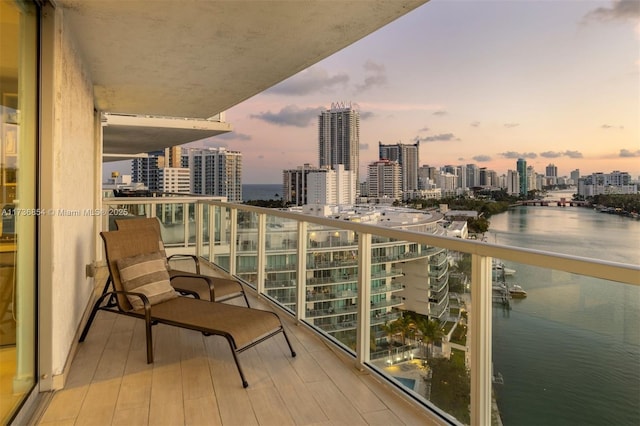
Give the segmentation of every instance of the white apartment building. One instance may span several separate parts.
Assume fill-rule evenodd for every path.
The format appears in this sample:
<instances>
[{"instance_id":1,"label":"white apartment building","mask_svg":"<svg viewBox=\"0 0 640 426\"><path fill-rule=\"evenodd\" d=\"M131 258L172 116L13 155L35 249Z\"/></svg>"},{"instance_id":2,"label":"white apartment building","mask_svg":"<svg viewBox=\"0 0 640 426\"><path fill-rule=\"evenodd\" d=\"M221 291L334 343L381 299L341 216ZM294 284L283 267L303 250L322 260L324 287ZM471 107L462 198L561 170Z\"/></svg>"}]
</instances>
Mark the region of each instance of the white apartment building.
<instances>
[{"instance_id":1,"label":"white apartment building","mask_svg":"<svg viewBox=\"0 0 640 426\"><path fill-rule=\"evenodd\" d=\"M190 171L191 185L191 193L195 194L225 196L229 202L242 202L242 153L235 151L231 151L221 146L221 148L206 148L200 149L192 148L188 150L188 163Z\"/></svg>"},{"instance_id":2,"label":"white apartment building","mask_svg":"<svg viewBox=\"0 0 640 426\"><path fill-rule=\"evenodd\" d=\"M160 192L169 193L182 193L186 194L190 193L190 172L189 168L165 167L158 170L158 184Z\"/></svg>"},{"instance_id":3,"label":"white apartment building","mask_svg":"<svg viewBox=\"0 0 640 426\"><path fill-rule=\"evenodd\" d=\"M369 164L368 170L369 198L381 198L400 199L402 194L401 185L401 170L399 165L396 161L380 160Z\"/></svg>"},{"instance_id":4,"label":"white apartment building","mask_svg":"<svg viewBox=\"0 0 640 426\"><path fill-rule=\"evenodd\" d=\"M356 172L345 170L344 165L336 165L334 170L328 167L317 168L306 164L295 169L283 170L283 192L285 202L297 205L313 204L332 205L351 205L355 203L356 197Z\"/></svg>"},{"instance_id":5,"label":"white apartment building","mask_svg":"<svg viewBox=\"0 0 640 426\"><path fill-rule=\"evenodd\" d=\"M507 174L506 183L506 189L508 194L517 196L520 190L519 185L520 180L519 173L514 170L508 170Z\"/></svg>"}]
</instances>

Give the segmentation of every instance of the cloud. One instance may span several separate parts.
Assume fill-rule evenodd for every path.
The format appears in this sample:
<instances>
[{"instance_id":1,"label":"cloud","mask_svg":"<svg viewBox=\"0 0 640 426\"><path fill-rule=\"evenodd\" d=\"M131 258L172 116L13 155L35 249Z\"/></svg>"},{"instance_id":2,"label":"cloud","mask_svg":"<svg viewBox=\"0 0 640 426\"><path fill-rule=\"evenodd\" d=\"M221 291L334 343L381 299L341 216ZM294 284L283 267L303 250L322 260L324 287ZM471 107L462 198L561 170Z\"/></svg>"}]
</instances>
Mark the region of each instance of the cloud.
<instances>
[{"instance_id":1,"label":"cloud","mask_svg":"<svg viewBox=\"0 0 640 426\"><path fill-rule=\"evenodd\" d=\"M498 154L502 156L505 158L511 159L515 159L524 158L533 159L537 158L537 154L533 153L521 153L510 151L502 153Z\"/></svg>"},{"instance_id":2,"label":"cloud","mask_svg":"<svg viewBox=\"0 0 640 426\"><path fill-rule=\"evenodd\" d=\"M588 12L584 17L583 22L594 21L628 20L633 20L640 17L640 3L636 0L614 0L611 7L599 7Z\"/></svg>"},{"instance_id":3,"label":"cloud","mask_svg":"<svg viewBox=\"0 0 640 426\"><path fill-rule=\"evenodd\" d=\"M560 152L546 151L548 152L544 152L540 153L540 156L546 158L557 158L562 156L563 154L564 153Z\"/></svg>"},{"instance_id":4,"label":"cloud","mask_svg":"<svg viewBox=\"0 0 640 426\"><path fill-rule=\"evenodd\" d=\"M469 124L471 125L469 126L474 127L478 127L480 126L480 122L479 121L475 121Z\"/></svg>"},{"instance_id":5,"label":"cloud","mask_svg":"<svg viewBox=\"0 0 640 426\"><path fill-rule=\"evenodd\" d=\"M625 149L621 149L619 155L619 157L627 158L634 157L640 157L640 150L633 151Z\"/></svg>"},{"instance_id":6,"label":"cloud","mask_svg":"<svg viewBox=\"0 0 640 426\"><path fill-rule=\"evenodd\" d=\"M317 119L321 111L326 109L323 107L308 108L302 109L295 105L287 105L278 112L274 113L270 111L250 115L250 117L258 119L280 126L286 126L305 127Z\"/></svg>"},{"instance_id":7,"label":"cloud","mask_svg":"<svg viewBox=\"0 0 640 426\"><path fill-rule=\"evenodd\" d=\"M417 131L421 132L428 132L430 129L429 128L425 126L425 127L422 128Z\"/></svg>"},{"instance_id":8,"label":"cloud","mask_svg":"<svg viewBox=\"0 0 640 426\"><path fill-rule=\"evenodd\" d=\"M342 73L333 75L329 75L328 71L320 67L314 67L303 71L267 90L265 93L270 94L297 96L305 95L316 92L322 93L331 91L337 86L345 86L349 81L349 75Z\"/></svg>"},{"instance_id":9,"label":"cloud","mask_svg":"<svg viewBox=\"0 0 640 426\"><path fill-rule=\"evenodd\" d=\"M624 128L625 127L621 125L617 126L612 125L608 124L604 124L600 127L603 129L606 129L604 130L619 128L617 129L623 130Z\"/></svg>"},{"instance_id":10,"label":"cloud","mask_svg":"<svg viewBox=\"0 0 640 426\"><path fill-rule=\"evenodd\" d=\"M429 142L446 141L459 140L451 133L443 133L445 134L440 134L417 139L417 141L424 142Z\"/></svg>"},{"instance_id":11,"label":"cloud","mask_svg":"<svg viewBox=\"0 0 640 426\"><path fill-rule=\"evenodd\" d=\"M432 115L440 116L444 116L448 114L448 112L444 110L437 110L432 113Z\"/></svg>"},{"instance_id":12,"label":"cloud","mask_svg":"<svg viewBox=\"0 0 640 426\"><path fill-rule=\"evenodd\" d=\"M458 160L459 161L463 162L464 160L465 162L465 158L461 157L459 157Z\"/></svg>"},{"instance_id":13,"label":"cloud","mask_svg":"<svg viewBox=\"0 0 640 426\"><path fill-rule=\"evenodd\" d=\"M519 123L506 123L505 122L504 127L509 128L513 128L519 126Z\"/></svg>"},{"instance_id":14,"label":"cloud","mask_svg":"<svg viewBox=\"0 0 640 426\"><path fill-rule=\"evenodd\" d=\"M546 158L558 158L564 156L575 159L579 158L583 158L583 154L577 151L572 151L566 150L568 151L560 152L548 151L540 153L540 156Z\"/></svg>"},{"instance_id":15,"label":"cloud","mask_svg":"<svg viewBox=\"0 0 640 426\"><path fill-rule=\"evenodd\" d=\"M568 150L564 152L565 157L566 156L575 159L579 158L583 158L583 154L577 151L570 151Z\"/></svg>"},{"instance_id":16,"label":"cloud","mask_svg":"<svg viewBox=\"0 0 640 426\"><path fill-rule=\"evenodd\" d=\"M264 159L264 155L258 155L258 157L256 158L260 159Z\"/></svg>"},{"instance_id":17,"label":"cloud","mask_svg":"<svg viewBox=\"0 0 640 426\"><path fill-rule=\"evenodd\" d=\"M472 158L472 159L478 162L487 162L492 160L492 158L490 156L486 155L478 155L473 157Z\"/></svg>"},{"instance_id":18,"label":"cloud","mask_svg":"<svg viewBox=\"0 0 640 426\"><path fill-rule=\"evenodd\" d=\"M359 145L359 149L362 150L368 150L369 148L369 144L367 143L360 143Z\"/></svg>"},{"instance_id":19,"label":"cloud","mask_svg":"<svg viewBox=\"0 0 640 426\"><path fill-rule=\"evenodd\" d=\"M217 139L221 139L229 141L247 141L252 140L252 136L247 134L240 133L232 131L227 133L221 134L215 137Z\"/></svg>"},{"instance_id":20,"label":"cloud","mask_svg":"<svg viewBox=\"0 0 640 426\"><path fill-rule=\"evenodd\" d=\"M362 112L361 110L360 115L360 119L363 120L367 120L375 117L375 115L373 112L369 111Z\"/></svg>"},{"instance_id":21,"label":"cloud","mask_svg":"<svg viewBox=\"0 0 640 426\"><path fill-rule=\"evenodd\" d=\"M582 153L578 151L567 151L563 152L557 151L546 151L540 153L540 157L547 158L557 158L561 157L578 158L582 158Z\"/></svg>"},{"instance_id":22,"label":"cloud","mask_svg":"<svg viewBox=\"0 0 640 426\"><path fill-rule=\"evenodd\" d=\"M205 148L227 148L229 147L227 143L226 142L217 140L220 136L217 136L214 138L207 139L202 141L202 147Z\"/></svg>"},{"instance_id":23,"label":"cloud","mask_svg":"<svg viewBox=\"0 0 640 426\"><path fill-rule=\"evenodd\" d=\"M376 63L370 60L369 60L362 66L364 67L366 76L363 84L356 85L356 93L361 93L369 90L375 87L382 86L386 85L387 81L386 72L384 65Z\"/></svg>"}]
</instances>

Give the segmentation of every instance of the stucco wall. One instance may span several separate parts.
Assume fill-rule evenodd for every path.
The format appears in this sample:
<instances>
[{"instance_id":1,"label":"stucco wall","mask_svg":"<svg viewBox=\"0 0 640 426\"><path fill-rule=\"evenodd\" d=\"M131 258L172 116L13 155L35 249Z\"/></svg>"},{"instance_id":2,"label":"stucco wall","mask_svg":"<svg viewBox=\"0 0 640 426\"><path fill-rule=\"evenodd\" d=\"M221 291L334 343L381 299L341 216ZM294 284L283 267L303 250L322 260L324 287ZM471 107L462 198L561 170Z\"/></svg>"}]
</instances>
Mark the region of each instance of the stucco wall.
<instances>
[{"instance_id":1,"label":"stucco wall","mask_svg":"<svg viewBox=\"0 0 640 426\"><path fill-rule=\"evenodd\" d=\"M93 101L93 86L70 31L65 24L63 11L56 9L56 20L55 49L53 63L53 146L48 151L52 158L41 158L48 163L47 174L43 179L51 179L42 190L51 192L46 197L52 205L43 207L56 211L50 222L50 280L46 280L51 287L51 323L52 337L51 372L54 376L62 373L82 317L93 289L93 280L85 277L85 265L91 263L94 258L94 218L84 213L85 209L94 209L96 155L95 120Z\"/></svg>"}]
</instances>

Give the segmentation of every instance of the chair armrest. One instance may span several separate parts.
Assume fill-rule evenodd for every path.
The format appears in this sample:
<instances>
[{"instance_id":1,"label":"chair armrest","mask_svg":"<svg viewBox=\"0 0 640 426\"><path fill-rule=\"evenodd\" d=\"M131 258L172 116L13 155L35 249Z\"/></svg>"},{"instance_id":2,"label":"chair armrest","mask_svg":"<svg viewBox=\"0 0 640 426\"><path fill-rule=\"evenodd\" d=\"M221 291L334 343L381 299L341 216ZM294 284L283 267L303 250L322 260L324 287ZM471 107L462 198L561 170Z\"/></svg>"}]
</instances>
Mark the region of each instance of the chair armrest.
<instances>
[{"instance_id":1,"label":"chair armrest","mask_svg":"<svg viewBox=\"0 0 640 426\"><path fill-rule=\"evenodd\" d=\"M174 259L172 258L178 258L176 259L183 258L191 258L194 262L197 274L200 274L200 262L198 256L194 255L186 254L173 254L175 255L168 256L167 260L170 261Z\"/></svg>"},{"instance_id":2,"label":"chair armrest","mask_svg":"<svg viewBox=\"0 0 640 426\"><path fill-rule=\"evenodd\" d=\"M171 276L170 280L172 281L176 278L184 278L197 280L201 280L208 286L210 297L210 301L215 301L215 290L213 281L210 277L202 275L178 274ZM177 291L182 292L193 295L193 291L181 289L174 286Z\"/></svg>"}]
</instances>

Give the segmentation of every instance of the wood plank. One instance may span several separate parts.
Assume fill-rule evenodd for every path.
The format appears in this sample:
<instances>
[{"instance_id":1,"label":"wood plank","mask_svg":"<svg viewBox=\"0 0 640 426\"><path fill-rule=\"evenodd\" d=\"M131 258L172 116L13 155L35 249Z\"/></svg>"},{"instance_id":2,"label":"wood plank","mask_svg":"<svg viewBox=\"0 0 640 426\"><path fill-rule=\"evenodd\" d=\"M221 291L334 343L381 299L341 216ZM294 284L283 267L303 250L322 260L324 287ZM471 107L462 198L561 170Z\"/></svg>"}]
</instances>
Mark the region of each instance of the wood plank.
<instances>
[{"instance_id":1,"label":"wood plank","mask_svg":"<svg viewBox=\"0 0 640 426\"><path fill-rule=\"evenodd\" d=\"M111 425L114 426L145 426L149 425L149 410L148 406L146 407L140 407L132 408L124 410L117 410L115 411Z\"/></svg>"},{"instance_id":2,"label":"wood plank","mask_svg":"<svg viewBox=\"0 0 640 426\"><path fill-rule=\"evenodd\" d=\"M289 412L285 403L278 392L273 388L264 388L253 388L247 389L247 393L251 402L252 407L259 424L264 425L276 425L280 426L291 425L296 425Z\"/></svg>"},{"instance_id":3,"label":"wood plank","mask_svg":"<svg viewBox=\"0 0 640 426\"><path fill-rule=\"evenodd\" d=\"M217 426L221 426L223 425L214 395L207 395L196 399L185 400L184 404L185 408L185 425L202 426L200 425Z\"/></svg>"},{"instance_id":4,"label":"wood plank","mask_svg":"<svg viewBox=\"0 0 640 426\"><path fill-rule=\"evenodd\" d=\"M48 406L40 420L44 423L53 423L72 419L74 422L79 413L89 388L88 383L87 385L67 388L62 391L55 392Z\"/></svg>"},{"instance_id":5,"label":"wood plank","mask_svg":"<svg viewBox=\"0 0 640 426\"><path fill-rule=\"evenodd\" d=\"M218 337L211 336L205 340L212 377L220 415L223 424L232 425L258 425L257 420L251 406L250 401L239 376L231 352L225 339Z\"/></svg>"},{"instance_id":6,"label":"wood plank","mask_svg":"<svg viewBox=\"0 0 640 426\"><path fill-rule=\"evenodd\" d=\"M122 379L118 378L97 382L93 382L89 387L88 391L76 420L77 424L96 425L110 425L114 414L117 398L119 392Z\"/></svg>"},{"instance_id":7,"label":"wood plank","mask_svg":"<svg viewBox=\"0 0 640 426\"><path fill-rule=\"evenodd\" d=\"M318 402L313 396L310 391L305 385L299 384L285 384L277 387L277 389L289 412L296 425L307 425L324 423L329 421L329 417L325 413Z\"/></svg>"},{"instance_id":8,"label":"wood plank","mask_svg":"<svg viewBox=\"0 0 640 426\"><path fill-rule=\"evenodd\" d=\"M355 368L354 360L339 355L328 349L321 351L315 351L311 354L319 365L323 368L326 373L360 413L375 411L379 410L383 404L379 397L361 382L359 375L366 374L359 371ZM330 366L330 368L325 367Z\"/></svg>"},{"instance_id":9,"label":"wood plank","mask_svg":"<svg viewBox=\"0 0 640 426\"><path fill-rule=\"evenodd\" d=\"M330 421L337 424L354 425L367 425L363 418L340 390L335 385L331 380L327 381L310 383L306 386L323 410Z\"/></svg>"}]
</instances>

